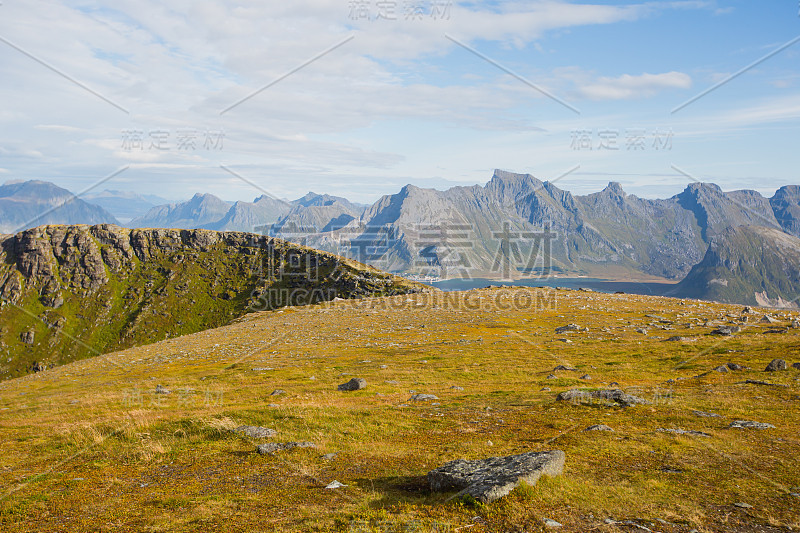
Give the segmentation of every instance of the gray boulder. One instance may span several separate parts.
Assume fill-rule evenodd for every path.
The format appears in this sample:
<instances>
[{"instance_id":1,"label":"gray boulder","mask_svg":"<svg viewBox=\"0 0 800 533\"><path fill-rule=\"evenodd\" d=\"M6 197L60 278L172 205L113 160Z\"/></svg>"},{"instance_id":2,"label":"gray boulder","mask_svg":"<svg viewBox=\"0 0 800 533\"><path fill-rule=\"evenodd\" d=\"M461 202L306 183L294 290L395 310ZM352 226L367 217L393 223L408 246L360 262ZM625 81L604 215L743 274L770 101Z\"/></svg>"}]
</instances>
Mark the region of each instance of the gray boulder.
<instances>
[{"instance_id":1,"label":"gray boulder","mask_svg":"<svg viewBox=\"0 0 800 533\"><path fill-rule=\"evenodd\" d=\"M366 379L361 378L353 378L346 383L338 385L338 390L347 392L350 391L354 391L364 389L367 385Z\"/></svg>"},{"instance_id":2,"label":"gray boulder","mask_svg":"<svg viewBox=\"0 0 800 533\"><path fill-rule=\"evenodd\" d=\"M457 497L468 494L480 502L489 503L508 495L521 481L534 486L542 475L557 476L563 472L565 453L559 450L545 452L534 452L502 457L494 457L481 460L471 460L457 459L429 472L427 478L432 490L438 492L458 490Z\"/></svg>"},{"instance_id":3,"label":"gray boulder","mask_svg":"<svg viewBox=\"0 0 800 533\"><path fill-rule=\"evenodd\" d=\"M765 369L767 372L787 370L787 365L785 360L776 358L769 363Z\"/></svg>"},{"instance_id":4,"label":"gray boulder","mask_svg":"<svg viewBox=\"0 0 800 533\"><path fill-rule=\"evenodd\" d=\"M410 399L412 401L425 401L438 400L439 398L432 394L428 394L418 393L413 395Z\"/></svg>"}]
</instances>

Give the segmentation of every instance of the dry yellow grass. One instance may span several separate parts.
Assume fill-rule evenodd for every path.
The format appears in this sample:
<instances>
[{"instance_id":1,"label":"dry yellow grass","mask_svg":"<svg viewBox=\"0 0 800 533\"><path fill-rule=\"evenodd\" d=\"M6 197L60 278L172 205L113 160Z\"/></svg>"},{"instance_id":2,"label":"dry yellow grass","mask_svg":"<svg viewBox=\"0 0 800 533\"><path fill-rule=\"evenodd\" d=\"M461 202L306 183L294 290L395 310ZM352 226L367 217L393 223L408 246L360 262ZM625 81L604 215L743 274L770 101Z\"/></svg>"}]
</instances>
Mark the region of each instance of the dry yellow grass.
<instances>
[{"instance_id":1,"label":"dry yellow grass","mask_svg":"<svg viewBox=\"0 0 800 533\"><path fill-rule=\"evenodd\" d=\"M620 522L630 519L655 531L786 531L799 526L800 448L799 370L770 373L761 371L773 357L800 362L800 330L768 334L772 326L757 323L764 310L741 323L741 307L653 297L528 289L487 289L468 293L426 294L343 302L250 315L229 326L71 364L0 384L0 484L0 530L18 531L540 531L545 517L562 522L566 531L637 530ZM518 489L505 499L485 507L429 492L423 475L448 460L555 449L567 452L565 475ZM653 403L632 407L555 402L556 393L573 387L608 388L610 382ZM255 454L255 441L230 431L242 424L270 427L279 432L271 441L313 441L317 449L297 449L269 456ZM777 427L764 431L727 428L736 418L771 423ZM365 377L369 387L354 393L340 393L335 387L353 377ZM743 324L743 330L730 338L708 335L717 324ZM750 369L698 376L729 361ZM410 402L411 391L438 395L438 402ZM572 322L589 330L555 335L555 328ZM707 432L707 438L657 431L677 428ZM587 426L603 422L615 432L583 432ZM786 326L797 314L770 312ZM334 491L323 488L335 479L349 486ZM746 379L765 380L780 386L746 385ZM694 411L715 412L721 417L698 417ZM157 383L172 391L155 395ZM552 371L559 364L578 371ZM321 458L325 453L339 453L332 461Z\"/></svg>"}]
</instances>

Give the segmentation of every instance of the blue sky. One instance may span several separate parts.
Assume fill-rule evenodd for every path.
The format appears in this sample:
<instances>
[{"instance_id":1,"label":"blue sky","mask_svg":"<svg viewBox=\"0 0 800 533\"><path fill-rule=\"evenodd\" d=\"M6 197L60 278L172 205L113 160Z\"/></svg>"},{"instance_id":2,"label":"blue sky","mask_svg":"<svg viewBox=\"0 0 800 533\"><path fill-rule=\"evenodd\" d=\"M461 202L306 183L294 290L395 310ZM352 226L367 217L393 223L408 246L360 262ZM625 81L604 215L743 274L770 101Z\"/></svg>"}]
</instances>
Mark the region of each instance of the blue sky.
<instances>
[{"instance_id":1,"label":"blue sky","mask_svg":"<svg viewBox=\"0 0 800 533\"><path fill-rule=\"evenodd\" d=\"M179 200L202 190L229 200L250 199L265 192L293 199L312 189L368 203L409 183L435 188L486 183L495 168L530 173L579 195L597 191L613 180L640 197L663 197L678 193L693 180L716 182L725 189L753 188L768 196L784 184L799 183L797 142L800 136L800 42L793 44L674 113L673 109L800 36L797 1L562 2L558 1L496 2L301 0L289 3L172 1L168 7L151 0L4 3L0 8L0 98L0 180L46 179L77 192L91 187L128 190ZM122 167L127 170L97 185Z\"/></svg>"}]
</instances>

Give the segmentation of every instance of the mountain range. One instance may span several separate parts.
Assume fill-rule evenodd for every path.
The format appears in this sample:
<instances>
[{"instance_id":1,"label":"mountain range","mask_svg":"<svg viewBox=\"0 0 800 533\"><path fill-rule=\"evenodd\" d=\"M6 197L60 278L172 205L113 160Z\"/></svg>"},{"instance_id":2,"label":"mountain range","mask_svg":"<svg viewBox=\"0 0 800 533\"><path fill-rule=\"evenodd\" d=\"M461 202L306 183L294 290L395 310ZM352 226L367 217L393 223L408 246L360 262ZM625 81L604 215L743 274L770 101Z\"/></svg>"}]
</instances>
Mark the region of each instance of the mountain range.
<instances>
[{"instance_id":1,"label":"mountain range","mask_svg":"<svg viewBox=\"0 0 800 533\"><path fill-rule=\"evenodd\" d=\"M497 170L485 186L456 187L443 191L407 185L396 194L384 196L370 206L359 205L340 197L311 193L291 202L263 195L250 202L226 202L210 194L197 194L186 202L155 206L126 224L131 227L193 229L254 232L277 237L358 260L392 272L444 278L457 277L514 278L551 275L626 278L656 277L679 281L695 270L687 281L676 286L674 294L746 303L791 301L800 288L789 273L779 284L769 277L786 270L787 256L770 252L788 249L789 237L800 238L800 186L784 186L769 199L752 190L726 191L711 183L690 183L683 192L666 199L646 199L625 193L619 183L612 182L600 192L578 196L531 175ZM728 263L754 264L757 247L743 245L755 238L764 253L762 269L739 269L738 275L751 277L740 283L729 282L730 289L724 291L699 271L719 269L714 250L726 250ZM88 223L112 221L94 218L78 221Z\"/></svg>"}]
</instances>

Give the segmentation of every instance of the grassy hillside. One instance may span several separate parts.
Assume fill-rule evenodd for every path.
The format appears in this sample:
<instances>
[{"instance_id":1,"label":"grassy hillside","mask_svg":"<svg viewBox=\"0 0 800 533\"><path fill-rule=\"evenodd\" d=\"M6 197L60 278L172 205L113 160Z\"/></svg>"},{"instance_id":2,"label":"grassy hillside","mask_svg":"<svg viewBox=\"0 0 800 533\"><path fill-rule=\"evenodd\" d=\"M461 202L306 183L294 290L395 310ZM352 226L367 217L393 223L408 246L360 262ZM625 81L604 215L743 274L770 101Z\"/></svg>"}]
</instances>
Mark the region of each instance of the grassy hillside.
<instances>
[{"instance_id":1,"label":"grassy hillside","mask_svg":"<svg viewBox=\"0 0 800 533\"><path fill-rule=\"evenodd\" d=\"M456 293L426 293L331 303L250 314L231 325L81 361L0 384L0 485L0 529L6 531L420 531L520 532L545 531L544 518L560 521L563 531L751 532L796 530L800 525L799 370L762 371L774 357L800 363L800 330L789 327L798 313L769 312L779 324L758 323L765 310L743 315L741 307L664 298L578 291L505 288ZM516 491L488 506L429 491L424 474L448 461L556 449L566 452L565 474ZM618 387L651 403L629 407L596 402L556 402L557 393L573 388ZM310 441L318 446L259 456L256 443ZM277 430L271 439L251 439L230 431L245 423ZM365 378L368 388L347 394L336 387L353 377ZM730 428L735 419L774 424L766 430ZM738 325L742 330L730 337L710 334L722 324ZM438 401L411 402L413 392L437 395ZM555 328L575 322L582 330L557 334ZM729 362L747 368L723 373L714 369ZM607 424L614 432L583 431L594 424ZM707 435L678 434L664 430L695 430ZM347 487L325 489L335 479ZM172 391L156 395L157 384Z\"/></svg>"},{"instance_id":2,"label":"grassy hillside","mask_svg":"<svg viewBox=\"0 0 800 533\"><path fill-rule=\"evenodd\" d=\"M30 373L35 364L48 367L94 355L221 326L253 310L262 310L333 299L394 294L420 290L421 286L381 272L361 264L284 241L246 233L178 230L133 230L109 226L50 226L35 228L0 240L0 379Z\"/></svg>"}]
</instances>

